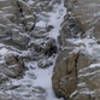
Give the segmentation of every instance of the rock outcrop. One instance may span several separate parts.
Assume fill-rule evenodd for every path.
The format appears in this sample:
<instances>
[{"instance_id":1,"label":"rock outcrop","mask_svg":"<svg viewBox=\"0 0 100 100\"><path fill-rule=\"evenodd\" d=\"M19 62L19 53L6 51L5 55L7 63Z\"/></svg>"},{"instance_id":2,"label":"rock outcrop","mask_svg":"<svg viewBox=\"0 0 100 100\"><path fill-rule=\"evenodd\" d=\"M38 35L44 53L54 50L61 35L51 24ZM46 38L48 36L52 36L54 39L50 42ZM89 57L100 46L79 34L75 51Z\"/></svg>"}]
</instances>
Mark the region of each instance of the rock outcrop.
<instances>
[{"instance_id":1,"label":"rock outcrop","mask_svg":"<svg viewBox=\"0 0 100 100\"><path fill-rule=\"evenodd\" d=\"M98 0L91 0L93 1L89 0L65 0L65 5L74 15L76 19L80 24L80 25L83 29L85 32L90 31L92 32L88 34L90 34L96 38L96 39L100 39L100 33L99 35L100 29L99 30L100 20L100 9L99 4L100 6L100 1Z\"/></svg>"},{"instance_id":2,"label":"rock outcrop","mask_svg":"<svg viewBox=\"0 0 100 100\"><path fill-rule=\"evenodd\" d=\"M99 42L100 36L99 32L100 32L99 26L100 24L99 20L100 6L99 8L100 3L99 0L65 0L65 5L67 9L68 7L68 11L64 21L62 24L61 35L59 36L60 50L59 54L57 58L53 73L52 80L52 86L57 97L64 97L65 99L66 100L100 100L100 88L99 84L100 84L99 78L100 74L100 57L99 53L100 47Z\"/></svg>"}]
</instances>

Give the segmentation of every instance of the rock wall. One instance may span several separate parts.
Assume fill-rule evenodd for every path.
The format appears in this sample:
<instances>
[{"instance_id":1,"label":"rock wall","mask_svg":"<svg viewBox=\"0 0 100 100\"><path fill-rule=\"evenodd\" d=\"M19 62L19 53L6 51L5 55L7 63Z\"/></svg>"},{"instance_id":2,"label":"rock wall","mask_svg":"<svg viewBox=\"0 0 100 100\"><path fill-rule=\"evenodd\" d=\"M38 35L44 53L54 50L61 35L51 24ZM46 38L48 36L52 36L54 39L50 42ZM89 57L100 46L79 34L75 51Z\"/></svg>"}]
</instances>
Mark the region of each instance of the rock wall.
<instances>
[{"instance_id":1,"label":"rock wall","mask_svg":"<svg viewBox=\"0 0 100 100\"><path fill-rule=\"evenodd\" d=\"M99 26L100 25L99 20L100 6L99 8L100 3L99 0L69 0L65 0L65 5L68 9L68 11L65 17L65 19L63 23L62 24L61 35L59 36L60 50L59 54L57 58L53 73L52 80L53 88L57 97L64 97L65 100L100 100L100 88L99 84L100 84L99 78L100 74L100 56L99 52L100 48L99 40L100 36L99 31L100 33L98 25Z\"/></svg>"}]
</instances>

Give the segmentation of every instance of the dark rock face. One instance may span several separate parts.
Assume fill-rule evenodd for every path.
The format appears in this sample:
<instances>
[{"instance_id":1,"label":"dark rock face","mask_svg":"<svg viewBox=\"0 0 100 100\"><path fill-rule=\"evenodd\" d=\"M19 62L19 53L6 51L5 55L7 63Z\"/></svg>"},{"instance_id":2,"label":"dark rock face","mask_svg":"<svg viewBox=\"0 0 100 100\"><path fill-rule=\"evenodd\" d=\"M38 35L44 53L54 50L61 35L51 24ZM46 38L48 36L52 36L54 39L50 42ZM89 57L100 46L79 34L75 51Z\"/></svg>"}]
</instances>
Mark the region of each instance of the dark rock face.
<instances>
[{"instance_id":1,"label":"dark rock face","mask_svg":"<svg viewBox=\"0 0 100 100\"><path fill-rule=\"evenodd\" d=\"M75 18L74 15L73 15L69 13L65 16L64 21L62 24L62 28L60 32L62 34L58 37L60 45L60 46L64 48L65 47L69 45L71 46L72 45L68 44L69 43L65 41L68 39L76 38L83 37L84 37L84 31L80 25Z\"/></svg>"},{"instance_id":2,"label":"dark rock face","mask_svg":"<svg viewBox=\"0 0 100 100\"><path fill-rule=\"evenodd\" d=\"M12 54L7 54L9 55L6 55L4 59L6 61L1 63L0 64L0 68L1 68L0 72L2 73L1 76L2 76L0 80L1 80L2 83L3 81L3 80L11 78L19 77L17 76L23 75L24 69L25 71L25 66L23 60L24 59L20 59L20 56Z\"/></svg>"},{"instance_id":3,"label":"dark rock face","mask_svg":"<svg viewBox=\"0 0 100 100\"><path fill-rule=\"evenodd\" d=\"M68 56L63 58L59 57L61 58L58 57L57 62L54 69L54 73L52 79L53 84L53 88L55 92L58 97L62 97L62 96L66 98L66 99L69 98L70 98L70 96L73 92L77 90L77 86L79 82L79 78L78 77L79 73L78 71L83 68L90 65L93 61L94 60L84 54L78 53L75 54L70 54L69 56L67 55ZM60 62L59 59L62 59ZM62 53L59 55L60 56Z\"/></svg>"},{"instance_id":4,"label":"dark rock face","mask_svg":"<svg viewBox=\"0 0 100 100\"><path fill-rule=\"evenodd\" d=\"M77 84L76 77L76 73L77 75L75 67L76 66L75 63L76 63L75 60L76 60L78 55L77 54L73 54L73 55L66 58L67 59L63 58L62 57L62 61L60 61L57 63L56 63L54 71L54 74L52 78L53 82L53 87L57 96L64 96L68 97L70 93L71 94L76 88L76 82Z\"/></svg>"}]
</instances>

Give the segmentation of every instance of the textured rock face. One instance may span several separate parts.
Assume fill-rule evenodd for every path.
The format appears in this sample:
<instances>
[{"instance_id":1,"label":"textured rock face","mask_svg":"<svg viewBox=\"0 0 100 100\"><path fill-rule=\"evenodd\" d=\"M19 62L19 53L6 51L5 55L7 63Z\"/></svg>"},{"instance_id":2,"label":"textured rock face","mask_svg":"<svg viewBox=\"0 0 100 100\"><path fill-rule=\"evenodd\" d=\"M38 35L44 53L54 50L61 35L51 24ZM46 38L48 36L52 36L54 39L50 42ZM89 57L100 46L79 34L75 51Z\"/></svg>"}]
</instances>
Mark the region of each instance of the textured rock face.
<instances>
[{"instance_id":1,"label":"textured rock face","mask_svg":"<svg viewBox=\"0 0 100 100\"><path fill-rule=\"evenodd\" d=\"M72 47L70 46L74 46L70 43L66 42L68 38L69 39L74 38L84 37L84 33L85 35L84 31L80 25L75 18L73 14L69 13L65 15L64 21L62 25L62 29L60 31L61 34L58 38L60 46L64 48L64 47L68 46Z\"/></svg>"},{"instance_id":2,"label":"textured rock face","mask_svg":"<svg viewBox=\"0 0 100 100\"><path fill-rule=\"evenodd\" d=\"M53 74L52 79L53 88L57 97L64 97L65 99L66 100L99 100L100 98L100 88L99 83L100 85L100 78L99 80L100 74L100 53L99 55L100 46L99 48L100 45L98 41L100 38L100 31L98 26L100 26L99 20L100 6L99 8L100 3L99 0L69 0L65 0L65 6L68 7L68 12L63 23L62 22L61 36L59 36L59 41L61 48L58 56L56 62Z\"/></svg>"},{"instance_id":3,"label":"textured rock face","mask_svg":"<svg viewBox=\"0 0 100 100\"><path fill-rule=\"evenodd\" d=\"M100 60L85 53L82 53L82 51L79 51L75 53L71 53L72 51L65 50L65 51L62 50L58 57L56 61L56 64L54 69L54 73L52 77L52 80L53 88L57 97L64 97L65 99L72 100L81 100L79 99L86 100L99 100L100 98L99 94L100 92L100 88L99 84L100 84L99 78L100 70L100 66L99 62Z\"/></svg>"},{"instance_id":4,"label":"textured rock face","mask_svg":"<svg viewBox=\"0 0 100 100\"><path fill-rule=\"evenodd\" d=\"M22 75L25 68L25 65L23 61L23 59L22 59L16 55L8 54L10 55L6 55L5 58L6 63L5 61L6 64L5 66L6 68L7 69L3 71L6 73L4 74L6 74L11 77L16 77L20 75L21 73ZM8 67L8 74L7 71L6 70L7 70Z\"/></svg>"},{"instance_id":5,"label":"textured rock face","mask_svg":"<svg viewBox=\"0 0 100 100\"><path fill-rule=\"evenodd\" d=\"M68 0L70 1L66 0L65 1L66 8L67 6L69 10L73 12L77 20L80 24L81 26L84 30L86 32L89 30L91 30L91 35L92 35L97 38L100 39L100 33L99 35L100 29L99 27L100 23L100 6L99 8L100 4L100 1L98 0L91 0L93 1L89 0Z\"/></svg>"},{"instance_id":6,"label":"textured rock face","mask_svg":"<svg viewBox=\"0 0 100 100\"><path fill-rule=\"evenodd\" d=\"M77 52L79 53L74 54L70 54L69 57L67 54L67 57L58 57L57 62L55 66L54 73L52 78L53 82L53 87L55 92L58 97L62 97L62 96L69 99L72 93L74 93L76 90L77 92L78 84L81 84L82 79L84 83L84 80L82 78L78 78L81 76L80 70L83 69L84 69L88 66L93 63L93 59L92 59L88 56L84 54ZM62 54L61 52L59 56L63 55ZM87 84L91 86L91 84L89 83ZM88 71L85 72L88 73ZM61 59L63 60L60 60Z\"/></svg>"},{"instance_id":7,"label":"textured rock face","mask_svg":"<svg viewBox=\"0 0 100 100\"><path fill-rule=\"evenodd\" d=\"M25 65L23 61L24 60L20 58L20 56L13 54L9 54L5 56L4 59L1 59L5 61L1 61L0 66L1 71L0 69L1 77L0 79L2 84L3 80L11 78L17 77L23 74L23 72L25 69Z\"/></svg>"},{"instance_id":8,"label":"textured rock face","mask_svg":"<svg viewBox=\"0 0 100 100\"><path fill-rule=\"evenodd\" d=\"M52 78L53 82L53 87L55 91L57 96L66 96L67 99L67 96L71 94L76 88L76 81L77 83L76 78L77 80L76 75L77 73L76 72L75 65L76 67L75 62L76 64L75 60L76 60L78 55L76 54L74 54L70 56L65 59L66 58L62 58L62 61L60 61L55 65L54 74ZM57 60L59 60L58 58Z\"/></svg>"}]
</instances>

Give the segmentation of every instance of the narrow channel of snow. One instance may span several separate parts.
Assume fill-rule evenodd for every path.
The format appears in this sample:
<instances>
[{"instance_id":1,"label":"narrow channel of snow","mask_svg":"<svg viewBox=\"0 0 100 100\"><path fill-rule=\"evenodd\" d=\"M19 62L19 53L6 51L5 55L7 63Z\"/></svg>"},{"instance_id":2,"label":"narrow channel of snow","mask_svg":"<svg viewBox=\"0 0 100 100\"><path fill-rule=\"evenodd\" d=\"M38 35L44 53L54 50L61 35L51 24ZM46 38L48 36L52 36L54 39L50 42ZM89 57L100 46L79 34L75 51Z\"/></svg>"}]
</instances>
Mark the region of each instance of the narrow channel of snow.
<instances>
[{"instance_id":1,"label":"narrow channel of snow","mask_svg":"<svg viewBox=\"0 0 100 100\"><path fill-rule=\"evenodd\" d=\"M13 80L13 84L17 85L20 84L24 86L30 84L31 84L32 87L37 86L35 87L39 86L45 89L47 93L46 100L63 100L63 98L58 99L54 94L52 87L52 82L51 78L53 73L53 68L56 60L56 56L55 58L53 57L52 57L49 59L53 60L54 64L48 68L47 69L43 69L39 68L37 62L33 61L34 62L30 62L26 65L28 66L28 71L26 71L24 78L20 80ZM48 17L49 22L48 20L48 25L52 25L54 27L49 33L49 37L54 38L57 42L57 38L60 33L59 32L61 23L64 21L64 17L66 13L66 8L64 6L64 0L60 0L62 1L61 4L58 4L54 5L54 11L49 13L48 12L49 18ZM47 25L47 23L45 21L41 21L37 23L36 26L40 26L44 27L42 26L46 27ZM32 79L35 78L34 75L35 73L36 79ZM31 0L30 3L32 3ZM31 75L32 77L29 76Z\"/></svg>"},{"instance_id":2,"label":"narrow channel of snow","mask_svg":"<svg viewBox=\"0 0 100 100\"><path fill-rule=\"evenodd\" d=\"M63 100L62 98L60 99L56 98L53 92L52 87L52 83L51 79L54 65L52 66L48 67L50 68L45 69L41 69L37 67L36 67L35 71L37 78L34 82L34 86L39 86L44 88L44 90L45 88L48 94L47 97L47 100ZM58 4L54 5L54 12L52 12L48 13L49 17L48 25L52 25L54 27L49 33L49 37L54 38L56 40L57 40L57 36L58 37L60 33L59 32L61 23L63 22L65 14L66 14L66 8L64 6L64 0L62 0L61 4ZM45 27L46 25L46 23L42 21L40 22L36 25L40 26L38 25L43 26ZM54 62L54 64L56 59L53 59L51 58Z\"/></svg>"},{"instance_id":3,"label":"narrow channel of snow","mask_svg":"<svg viewBox=\"0 0 100 100\"><path fill-rule=\"evenodd\" d=\"M54 11L50 13L49 14L50 17L49 22L48 24L54 26L54 29L50 32L49 36L53 38L58 39L56 38L60 35L59 30L62 28L60 27L62 22L63 22L65 14L67 13L66 8L64 6L64 0L61 0L61 4L59 6L58 4L54 5Z\"/></svg>"}]
</instances>

